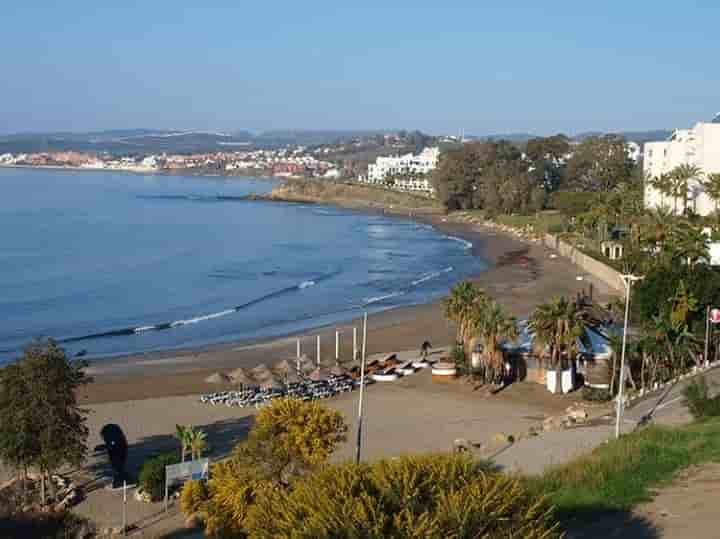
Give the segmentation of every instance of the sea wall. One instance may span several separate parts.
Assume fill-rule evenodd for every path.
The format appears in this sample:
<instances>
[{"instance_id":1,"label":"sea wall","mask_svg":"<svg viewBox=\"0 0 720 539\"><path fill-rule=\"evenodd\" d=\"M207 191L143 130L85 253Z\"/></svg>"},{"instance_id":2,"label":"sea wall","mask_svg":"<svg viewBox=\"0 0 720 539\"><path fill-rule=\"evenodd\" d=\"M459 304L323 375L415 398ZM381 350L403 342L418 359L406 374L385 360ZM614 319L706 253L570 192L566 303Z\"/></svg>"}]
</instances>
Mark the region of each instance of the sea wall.
<instances>
[{"instance_id":1,"label":"sea wall","mask_svg":"<svg viewBox=\"0 0 720 539\"><path fill-rule=\"evenodd\" d=\"M585 271L617 291L624 292L624 287L623 282L618 271L599 261L583 253L574 246L562 240L558 237L550 234L546 234L541 237L542 242L546 247L554 249L562 256L567 258Z\"/></svg>"}]
</instances>

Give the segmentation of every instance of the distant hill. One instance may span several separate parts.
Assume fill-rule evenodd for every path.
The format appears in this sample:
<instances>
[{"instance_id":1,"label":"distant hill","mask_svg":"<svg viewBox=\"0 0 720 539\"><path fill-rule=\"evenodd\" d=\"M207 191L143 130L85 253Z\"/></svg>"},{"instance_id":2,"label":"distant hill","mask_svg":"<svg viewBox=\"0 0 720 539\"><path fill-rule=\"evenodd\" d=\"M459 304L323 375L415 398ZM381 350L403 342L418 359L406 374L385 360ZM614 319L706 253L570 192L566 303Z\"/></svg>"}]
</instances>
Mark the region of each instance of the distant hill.
<instances>
[{"instance_id":1,"label":"distant hill","mask_svg":"<svg viewBox=\"0 0 720 539\"><path fill-rule=\"evenodd\" d=\"M649 130L647 131L634 131L622 132L616 133L622 136L627 140L642 144L646 142L666 140L672 134L672 130ZM573 140L581 141L592 136L598 136L606 133L601 132L587 132L578 134L573 137Z\"/></svg>"},{"instance_id":2,"label":"distant hill","mask_svg":"<svg viewBox=\"0 0 720 539\"><path fill-rule=\"evenodd\" d=\"M255 136L254 141L259 145L291 145L291 144L308 146L321 144L340 143L349 141L354 139L367 137L389 133L389 131L375 130L308 130L299 129L295 130L271 130L262 132Z\"/></svg>"},{"instance_id":3,"label":"distant hill","mask_svg":"<svg viewBox=\"0 0 720 539\"><path fill-rule=\"evenodd\" d=\"M240 147L252 145L253 135L248 132L220 133L216 132L136 129L77 133L18 134L0 136L0 154L8 152L13 153L56 151L77 151L101 153L106 152L116 154L149 153L180 153L203 152L226 150L235 146Z\"/></svg>"}]
</instances>

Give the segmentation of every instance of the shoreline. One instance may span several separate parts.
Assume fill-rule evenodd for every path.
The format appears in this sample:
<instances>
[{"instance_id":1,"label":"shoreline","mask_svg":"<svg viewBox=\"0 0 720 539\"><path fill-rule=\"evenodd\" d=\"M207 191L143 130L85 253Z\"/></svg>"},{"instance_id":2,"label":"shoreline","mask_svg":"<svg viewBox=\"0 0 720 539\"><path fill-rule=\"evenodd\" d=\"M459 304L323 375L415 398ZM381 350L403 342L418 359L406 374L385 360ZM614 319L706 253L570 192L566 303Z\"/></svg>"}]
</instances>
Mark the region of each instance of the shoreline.
<instances>
[{"instance_id":1,"label":"shoreline","mask_svg":"<svg viewBox=\"0 0 720 539\"><path fill-rule=\"evenodd\" d=\"M279 337L225 343L201 347L153 352L92 361L87 371L94 381L80 391L80 400L85 404L198 394L215 390L219 387L206 383L204 378L216 372L226 372L238 367L251 368L261 363L271 366L279 360L294 358L296 354L296 338L302 338L302 352L315 359L315 337L320 334L322 363L333 363L335 352L335 329L341 330L341 361L348 361L352 353L352 327L360 328L360 318L329 325L324 325ZM472 255L481 257L491 266L468 279L483 287L514 316L526 316L536 304L555 295L573 296L591 283L599 298L610 298L614 293L602 283L587 275L568 261L559 257L550 258L545 247L484 226L452 221L443 215L415 215L411 218L435 227L440 232L461 238L472 243ZM416 349L426 339L436 348L451 345L455 337L454 327L443 317L441 299L429 303L386 310L368 317L368 355ZM583 281L575 280L581 274Z\"/></svg>"}]
</instances>

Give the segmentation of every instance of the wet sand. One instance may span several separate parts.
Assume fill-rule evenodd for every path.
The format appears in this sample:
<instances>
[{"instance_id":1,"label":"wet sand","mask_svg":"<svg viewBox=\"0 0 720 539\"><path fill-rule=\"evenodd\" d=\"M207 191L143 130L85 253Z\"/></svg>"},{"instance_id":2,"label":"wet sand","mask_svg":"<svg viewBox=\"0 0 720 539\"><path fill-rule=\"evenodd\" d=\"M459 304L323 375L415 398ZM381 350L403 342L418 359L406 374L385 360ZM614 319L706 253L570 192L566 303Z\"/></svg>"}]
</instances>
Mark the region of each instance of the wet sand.
<instances>
[{"instance_id":1,"label":"wet sand","mask_svg":"<svg viewBox=\"0 0 720 539\"><path fill-rule=\"evenodd\" d=\"M321 335L321 358L334 362L335 348L335 329L341 331L341 361L350 360L352 355L352 327L361 328L361 320L353 320L348 322L305 332L300 335L258 342L227 344L196 350L184 350L144 354L92 362L87 371L95 381L81 390L80 398L83 403L109 402L194 394L211 391L216 388L203 381L214 372L231 370L238 367L252 367L260 363L273 364L282 358L295 358L297 337L301 338L302 352L314 359L316 352L315 336ZM565 259L548 257L550 251L544 247L479 225L453 222L440 215L425 215L417 218L434 225L443 232L472 241L474 254L490 264L488 269L471 278L516 316L527 316L537 304L558 295L574 296L591 285L597 298L605 300L612 294L606 285L591 277ZM444 317L440 300L428 304L395 309L372 315L368 324L368 354L413 349L428 339L435 347L449 345L454 341L455 329ZM575 280L578 275L583 275L583 281Z\"/></svg>"}]
</instances>

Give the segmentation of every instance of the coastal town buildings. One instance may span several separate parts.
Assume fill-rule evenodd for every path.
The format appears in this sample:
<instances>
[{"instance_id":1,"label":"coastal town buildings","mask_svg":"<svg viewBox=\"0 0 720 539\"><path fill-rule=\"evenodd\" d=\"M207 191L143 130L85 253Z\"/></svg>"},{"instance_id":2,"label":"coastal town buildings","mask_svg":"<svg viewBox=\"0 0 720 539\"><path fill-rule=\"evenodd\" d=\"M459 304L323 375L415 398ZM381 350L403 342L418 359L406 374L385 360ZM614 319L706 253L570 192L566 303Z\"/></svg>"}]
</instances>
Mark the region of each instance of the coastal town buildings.
<instances>
[{"instance_id":1,"label":"coastal town buildings","mask_svg":"<svg viewBox=\"0 0 720 539\"><path fill-rule=\"evenodd\" d=\"M377 158L375 163L369 164L367 176L359 178L361 182L373 184L386 185L398 190L432 193L433 189L429 178L430 174L437 166L439 155L439 148L430 146L417 155L411 154Z\"/></svg>"},{"instance_id":2,"label":"coastal town buildings","mask_svg":"<svg viewBox=\"0 0 720 539\"><path fill-rule=\"evenodd\" d=\"M669 173L678 166L685 165L697 167L702 173L696 178L691 179L685 203L676 204L651 185L651 181L646 181L644 196L645 206L649 208L667 207L674 208L680 213L690 206L696 213L705 216L715 212L715 203L705 192L702 185L703 176L712 173L720 173L720 113L710 122L699 122L691 129L676 129L667 141L645 143L644 156L644 175L647 180Z\"/></svg>"}]
</instances>

